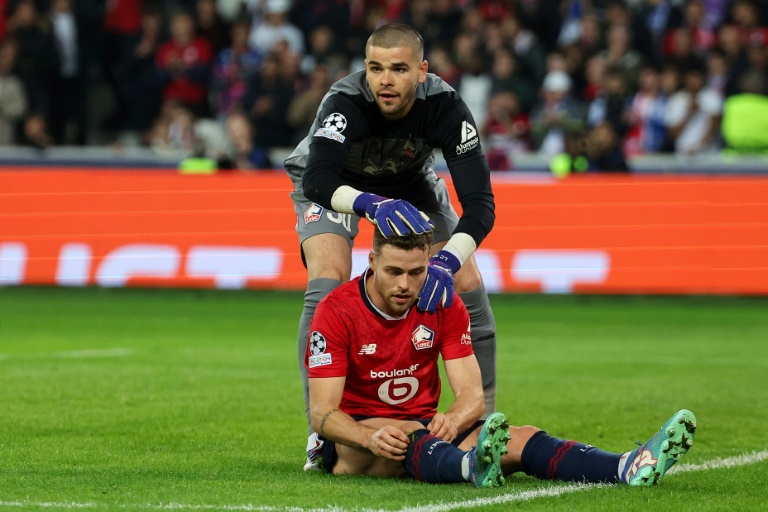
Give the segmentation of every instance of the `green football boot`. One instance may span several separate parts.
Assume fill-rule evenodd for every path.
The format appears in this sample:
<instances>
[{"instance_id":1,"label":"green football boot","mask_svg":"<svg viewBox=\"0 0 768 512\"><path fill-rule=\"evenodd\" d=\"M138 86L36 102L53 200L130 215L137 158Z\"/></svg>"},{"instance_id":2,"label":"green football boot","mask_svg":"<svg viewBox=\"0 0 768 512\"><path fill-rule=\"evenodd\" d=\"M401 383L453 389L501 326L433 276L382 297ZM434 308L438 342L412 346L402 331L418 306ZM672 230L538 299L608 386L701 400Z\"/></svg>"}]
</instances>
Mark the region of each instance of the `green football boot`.
<instances>
[{"instance_id":1,"label":"green football boot","mask_svg":"<svg viewBox=\"0 0 768 512\"><path fill-rule=\"evenodd\" d=\"M630 485L639 486L650 486L656 484L664 475L692 446L696 427L696 418L691 411L684 409L674 414L646 443L629 455L622 477L622 481Z\"/></svg>"},{"instance_id":2,"label":"green football boot","mask_svg":"<svg viewBox=\"0 0 768 512\"><path fill-rule=\"evenodd\" d=\"M506 443L510 440L509 422L503 413L495 412L486 419L479 435L477 446L470 451L470 468L471 482L478 488L498 487L504 483L500 462L503 455L507 453Z\"/></svg>"}]
</instances>

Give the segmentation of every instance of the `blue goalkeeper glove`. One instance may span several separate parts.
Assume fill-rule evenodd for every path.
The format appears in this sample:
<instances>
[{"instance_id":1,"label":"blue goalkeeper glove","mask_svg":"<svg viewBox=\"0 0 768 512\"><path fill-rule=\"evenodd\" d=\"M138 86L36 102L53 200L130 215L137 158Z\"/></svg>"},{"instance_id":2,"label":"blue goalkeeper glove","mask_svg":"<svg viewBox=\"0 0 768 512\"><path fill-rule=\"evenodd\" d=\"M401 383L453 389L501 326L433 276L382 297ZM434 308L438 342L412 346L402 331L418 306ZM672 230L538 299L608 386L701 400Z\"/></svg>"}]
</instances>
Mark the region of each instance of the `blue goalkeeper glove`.
<instances>
[{"instance_id":1,"label":"blue goalkeeper glove","mask_svg":"<svg viewBox=\"0 0 768 512\"><path fill-rule=\"evenodd\" d=\"M458 258L449 251L442 250L430 259L427 271L427 276L417 297L417 308L434 314L438 306L441 302L445 308L451 307L454 293L454 274L460 269L461 264Z\"/></svg>"},{"instance_id":2,"label":"blue goalkeeper glove","mask_svg":"<svg viewBox=\"0 0 768 512\"><path fill-rule=\"evenodd\" d=\"M431 231L434 226L427 216L407 201L396 199L390 199L370 193L363 193L353 202L353 210L359 217L364 217L377 227L385 238L389 238L393 233L402 236L410 232L417 234Z\"/></svg>"}]
</instances>

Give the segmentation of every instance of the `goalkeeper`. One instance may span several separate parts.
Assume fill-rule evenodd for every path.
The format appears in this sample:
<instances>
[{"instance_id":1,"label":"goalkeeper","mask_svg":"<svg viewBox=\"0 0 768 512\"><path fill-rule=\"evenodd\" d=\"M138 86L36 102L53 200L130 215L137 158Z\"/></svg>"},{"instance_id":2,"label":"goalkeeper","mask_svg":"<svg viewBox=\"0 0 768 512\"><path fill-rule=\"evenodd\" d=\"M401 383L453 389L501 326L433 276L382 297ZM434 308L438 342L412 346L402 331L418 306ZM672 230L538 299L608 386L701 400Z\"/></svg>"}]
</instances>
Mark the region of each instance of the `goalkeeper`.
<instances>
[{"instance_id":1,"label":"goalkeeper","mask_svg":"<svg viewBox=\"0 0 768 512\"><path fill-rule=\"evenodd\" d=\"M337 286L349 280L352 266L351 248L358 231L359 216L368 219L387 237L392 234L421 233L434 228L435 241L425 283L418 295L417 308L433 313L439 304L450 308L455 288L469 311L474 351L482 371L486 415L495 409L496 381L495 322L479 270L472 255L493 227L495 215L489 168L481 148L473 116L457 92L437 76L429 73L421 35L408 25L388 24L375 30L366 44L366 69L339 80L324 97L310 131L284 163L294 185L292 196L303 260L309 276L298 336L298 357L305 390L305 408L309 410L306 369L303 364L310 322L318 302ZM463 211L460 218L452 207L446 183L434 173L433 148L440 148L447 163Z\"/></svg>"}]
</instances>

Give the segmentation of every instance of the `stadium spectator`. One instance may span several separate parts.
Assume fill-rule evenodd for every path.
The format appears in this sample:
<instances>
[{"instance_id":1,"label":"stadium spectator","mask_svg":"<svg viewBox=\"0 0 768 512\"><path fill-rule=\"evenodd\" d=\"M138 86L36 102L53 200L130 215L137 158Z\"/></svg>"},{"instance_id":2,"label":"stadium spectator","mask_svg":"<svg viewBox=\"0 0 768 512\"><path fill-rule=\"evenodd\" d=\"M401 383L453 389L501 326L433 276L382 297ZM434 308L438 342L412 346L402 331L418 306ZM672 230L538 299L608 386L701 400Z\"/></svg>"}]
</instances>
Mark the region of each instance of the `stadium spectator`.
<instances>
[{"instance_id":1,"label":"stadium spectator","mask_svg":"<svg viewBox=\"0 0 768 512\"><path fill-rule=\"evenodd\" d=\"M469 58L464 68L457 90L469 108L475 120L480 127L485 121L488 102L491 93L493 78L487 70L485 54L477 49Z\"/></svg>"},{"instance_id":2,"label":"stadium spectator","mask_svg":"<svg viewBox=\"0 0 768 512\"><path fill-rule=\"evenodd\" d=\"M624 148L627 155L632 156L639 154L655 153L663 150L666 139L665 113L667 98L662 92L660 74L653 66L647 66L640 70L639 83L639 89L631 101L629 120L630 127L625 142Z\"/></svg>"},{"instance_id":3,"label":"stadium spectator","mask_svg":"<svg viewBox=\"0 0 768 512\"><path fill-rule=\"evenodd\" d=\"M533 86L518 69L518 61L513 52L505 48L501 48L493 55L493 59L491 71L491 93L494 94L508 91L514 93L517 99L518 107L527 113L531 110L536 99L536 94Z\"/></svg>"},{"instance_id":4,"label":"stadium spectator","mask_svg":"<svg viewBox=\"0 0 768 512\"><path fill-rule=\"evenodd\" d=\"M598 124L591 129L588 135L586 147L586 153L588 160L588 170L591 172L627 172L629 168L623 153L621 141L621 137L610 122L605 121Z\"/></svg>"},{"instance_id":5,"label":"stadium spectator","mask_svg":"<svg viewBox=\"0 0 768 512\"><path fill-rule=\"evenodd\" d=\"M488 111L485 123L481 130L487 147L486 157L491 171L504 171L513 169L514 154L530 151L530 129L528 116L521 108L519 99L513 91L503 90L492 95L488 103Z\"/></svg>"},{"instance_id":6,"label":"stadium spectator","mask_svg":"<svg viewBox=\"0 0 768 512\"><path fill-rule=\"evenodd\" d=\"M255 131L247 116L237 112L230 115L226 118L226 133L232 147L230 158L232 168L245 171L249 170L268 169L274 167L269 158L267 149L262 147L260 148L254 145Z\"/></svg>"},{"instance_id":7,"label":"stadium spectator","mask_svg":"<svg viewBox=\"0 0 768 512\"><path fill-rule=\"evenodd\" d=\"M190 156L195 149L197 144L194 127L195 119L193 112L177 101L171 99L165 101L160 113L153 126L150 138L151 147L160 155L177 155L183 157Z\"/></svg>"},{"instance_id":8,"label":"stadium spectator","mask_svg":"<svg viewBox=\"0 0 768 512\"><path fill-rule=\"evenodd\" d=\"M532 83L540 84L548 70L545 68L546 52L536 34L531 30L523 26L518 18L513 15L502 18L501 23L501 28L506 42L513 50L520 64L520 72L529 78Z\"/></svg>"},{"instance_id":9,"label":"stadium spectator","mask_svg":"<svg viewBox=\"0 0 768 512\"><path fill-rule=\"evenodd\" d=\"M433 313L440 303L450 306L454 288L460 293L469 311L475 340L473 347L481 366L486 412L494 410L496 387L495 322L481 276L472 254L493 227L495 207L487 162L483 154L475 120L461 97L438 77L428 73L428 64L423 58L423 40L412 27L389 23L373 32L366 47L366 69L345 78L333 85L320 107L311 131L284 163L295 188L291 196L298 219L296 226L309 279L299 326L299 355L306 351L309 323L321 298L350 277L353 244L360 216L369 220L387 236L394 233L436 231L435 255L425 273L430 276L419 293L418 307ZM454 211L444 182L433 173L433 147L442 150L463 209L461 218ZM433 220L430 224L421 211Z\"/></svg>"},{"instance_id":10,"label":"stadium spectator","mask_svg":"<svg viewBox=\"0 0 768 512\"><path fill-rule=\"evenodd\" d=\"M289 104L287 114L287 121L295 133L292 145L298 144L307 134L314 120L322 99L334 82L326 65L321 64L314 67L309 76L309 83L307 88L294 96Z\"/></svg>"},{"instance_id":11,"label":"stadium spectator","mask_svg":"<svg viewBox=\"0 0 768 512\"><path fill-rule=\"evenodd\" d=\"M717 90L724 97L728 80L728 66L723 52L716 48L707 54L706 59L707 76L706 81L707 87Z\"/></svg>"},{"instance_id":12,"label":"stadium spectator","mask_svg":"<svg viewBox=\"0 0 768 512\"><path fill-rule=\"evenodd\" d=\"M50 20L59 64L53 76L51 102L49 113L49 124L52 137L57 145L67 145L71 144L82 145L86 144L86 68L87 62L84 58L84 50L89 43L83 37L87 32L83 18L76 15L72 0L53 0L51 4Z\"/></svg>"},{"instance_id":13,"label":"stadium spectator","mask_svg":"<svg viewBox=\"0 0 768 512\"><path fill-rule=\"evenodd\" d=\"M671 65L684 72L691 69L704 67L704 59L695 53L691 34L686 28L678 28L671 31L670 38L669 49L665 53L663 63Z\"/></svg>"},{"instance_id":14,"label":"stadium spectator","mask_svg":"<svg viewBox=\"0 0 768 512\"><path fill-rule=\"evenodd\" d=\"M0 146L6 146L13 145L16 140L16 134L19 122L26 113L28 107L26 94L22 82L13 72L15 64L17 48L15 40L8 38L0 42Z\"/></svg>"},{"instance_id":15,"label":"stadium spectator","mask_svg":"<svg viewBox=\"0 0 768 512\"><path fill-rule=\"evenodd\" d=\"M633 49L630 45L630 29L628 25L613 25L608 28L607 43L607 48L601 53L605 57L608 68L618 68L625 76L626 83L633 85L637 83L637 78L642 62L640 54Z\"/></svg>"},{"instance_id":16,"label":"stadium spectator","mask_svg":"<svg viewBox=\"0 0 768 512\"><path fill-rule=\"evenodd\" d=\"M116 103L112 126L121 133L121 142L149 144L149 130L160 112L162 87L158 79L155 58L163 36L163 17L160 10L149 5L142 11L140 21L140 31L136 34L126 36L123 43L126 54L118 57L111 71L116 83Z\"/></svg>"},{"instance_id":17,"label":"stadium spectator","mask_svg":"<svg viewBox=\"0 0 768 512\"><path fill-rule=\"evenodd\" d=\"M461 69L456 65L450 52L448 49L439 45L434 45L428 51L427 59L430 66L430 72L433 72L454 88L458 87L462 73Z\"/></svg>"},{"instance_id":18,"label":"stadium spectator","mask_svg":"<svg viewBox=\"0 0 768 512\"><path fill-rule=\"evenodd\" d=\"M208 41L214 54L218 54L221 50L230 45L230 27L224 20L216 9L216 4L215 0L197 0L194 7L194 13L197 38L198 37Z\"/></svg>"},{"instance_id":19,"label":"stadium spectator","mask_svg":"<svg viewBox=\"0 0 768 512\"><path fill-rule=\"evenodd\" d=\"M304 55L304 37L299 28L289 22L288 17L291 6L291 0L267 0L264 9L264 22L254 20L249 38L249 44L252 49L263 55L273 52L278 42L285 41L292 52L298 55Z\"/></svg>"},{"instance_id":20,"label":"stadium spectator","mask_svg":"<svg viewBox=\"0 0 768 512\"><path fill-rule=\"evenodd\" d=\"M661 64L663 56L664 44L669 30L679 27L682 23L683 14L681 9L670 0L641 0L635 9L632 25L633 39L633 45L647 61L656 64Z\"/></svg>"},{"instance_id":21,"label":"stadium spectator","mask_svg":"<svg viewBox=\"0 0 768 512\"><path fill-rule=\"evenodd\" d=\"M340 74L345 72L348 64L348 59L339 46L340 46L330 25L318 25L309 33L308 42L308 50L301 60L301 70L304 75L309 75L314 68L318 65L326 65L334 78L341 78Z\"/></svg>"},{"instance_id":22,"label":"stadium spectator","mask_svg":"<svg viewBox=\"0 0 768 512\"><path fill-rule=\"evenodd\" d=\"M261 68L259 73L251 77L241 103L242 110L249 118L256 131L254 144L259 150L277 147L289 146L295 134L286 119L286 113L294 94L292 85L283 81L281 74L281 66L279 57L275 54L269 54L263 59Z\"/></svg>"},{"instance_id":23,"label":"stadium spectator","mask_svg":"<svg viewBox=\"0 0 768 512\"><path fill-rule=\"evenodd\" d=\"M110 100L115 103L110 114L105 120L103 128L110 130L122 130L126 129L124 118L130 108L127 104L126 92L122 87L123 73L127 65L127 61L132 51L141 30L143 13L147 9L153 9L160 11L159 7L145 5L144 0L114 0L105 4L105 10L103 18L103 25L100 35L101 44L97 50L99 63L99 68L103 83L108 88Z\"/></svg>"},{"instance_id":24,"label":"stadium spectator","mask_svg":"<svg viewBox=\"0 0 768 512\"><path fill-rule=\"evenodd\" d=\"M584 124L584 115L583 108L579 102L570 97L571 79L565 71L554 70L548 73L542 86L541 100L531 113L531 131L535 148L544 155L553 156L562 152L565 147L564 136L566 132L576 131L582 128Z\"/></svg>"},{"instance_id":25,"label":"stadium spectator","mask_svg":"<svg viewBox=\"0 0 768 512\"><path fill-rule=\"evenodd\" d=\"M607 69L602 88L595 100L591 102L588 109L587 120L589 126L594 127L604 122L609 122L621 140L626 133L628 128L630 100L627 94L627 87L623 71L616 68Z\"/></svg>"},{"instance_id":26,"label":"stadium spectator","mask_svg":"<svg viewBox=\"0 0 768 512\"><path fill-rule=\"evenodd\" d=\"M665 54L673 54L672 46L679 43L674 42L675 37L679 37L675 32L681 30L687 32L692 51L698 58L704 58L706 54L716 43L716 38L715 27L710 25L709 20L706 15L704 0L687 0L683 9L683 19L681 25L673 30L669 30L665 36Z\"/></svg>"},{"instance_id":27,"label":"stadium spectator","mask_svg":"<svg viewBox=\"0 0 768 512\"><path fill-rule=\"evenodd\" d=\"M213 66L211 88L215 103L214 110L219 118L224 117L240 107L240 103L246 91L247 85L252 78L259 72L262 60L262 56L248 47L248 38L250 31L250 23L248 19L240 18L233 21L230 31L231 45L219 52L215 59Z\"/></svg>"},{"instance_id":28,"label":"stadium spectator","mask_svg":"<svg viewBox=\"0 0 768 512\"><path fill-rule=\"evenodd\" d=\"M720 149L719 130L723 99L719 93L712 89L706 88L706 78L703 70L694 68L684 72L684 88L671 96L668 101L665 122L670 135L674 141L675 151L680 155L692 155L716 152Z\"/></svg>"},{"instance_id":29,"label":"stadium spectator","mask_svg":"<svg viewBox=\"0 0 768 512\"><path fill-rule=\"evenodd\" d=\"M41 150L45 150L54 144L53 138L50 136L47 124L46 117L42 114L38 112L31 112L23 121L21 137L19 141L21 145L30 147Z\"/></svg>"},{"instance_id":30,"label":"stadium spectator","mask_svg":"<svg viewBox=\"0 0 768 512\"><path fill-rule=\"evenodd\" d=\"M726 97L739 92L739 77L749 68L749 62L746 54L745 47L737 26L732 24L726 24L719 28L718 37L717 49L723 52L727 69L727 79L724 91Z\"/></svg>"},{"instance_id":31,"label":"stadium spectator","mask_svg":"<svg viewBox=\"0 0 768 512\"><path fill-rule=\"evenodd\" d=\"M210 110L208 103L208 83L213 57L210 44L205 40L194 35L194 19L191 14L185 11L177 11L170 20L171 39L158 47L156 62L158 76L163 86L162 97L165 102L170 100L178 102L190 110L197 116L207 116Z\"/></svg>"},{"instance_id":32,"label":"stadium spectator","mask_svg":"<svg viewBox=\"0 0 768 512\"><path fill-rule=\"evenodd\" d=\"M607 62L605 57L599 53L589 58L586 63L584 72L585 84L580 96L585 103L591 103L600 93L603 87L605 76L607 69Z\"/></svg>"},{"instance_id":33,"label":"stadium spectator","mask_svg":"<svg viewBox=\"0 0 768 512\"><path fill-rule=\"evenodd\" d=\"M52 91L51 85L59 65L55 44L51 31L51 25L49 21L39 16L37 6L33 0L19 0L12 8L7 24L8 35L17 42L17 52L15 73L22 81L31 110L35 112L47 120L50 112Z\"/></svg>"},{"instance_id":34,"label":"stadium spectator","mask_svg":"<svg viewBox=\"0 0 768 512\"><path fill-rule=\"evenodd\" d=\"M311 338L303 359L309 374L312 426L317 432L308 448L308 456L316 459L320 470L333 474L360 474L382 477L410 476L425 483L471 483L478 487L496 487L504 483L504 476L520 471L538 479L650 486L655 484L693 445L696 426L695 415L684 409L674 414L645 444L624 453L609 453L579 442L558 439L533 426L511 427L505 415L496 411L483 421L481 373L472 349L467 310L458 296L452 306L431 314L416 309L417 294L426 279L432 233L385 238L377 232L368 258L369 268L359 277L338 287L319 305L311 324ZM454 398L442 412L437 412L442 383L437 360L441 356ZM398 381L390 378L399 373L406 376L399 380L409 394L393 392Z\"/></svg>"},{"instance_id":35,"label":"stadium spectator","mask_svg":"<svg viewBox=\"0 0 768 512\"><path fill-rule=\"evenodd\" d=\"M731 9L731 16L733 21L737 26L743 41L745 45L755 45L764 47L768 47L768 27L761 26L760 13L757 2L751 0L734 0Z\"/></svg>"},{"instance_id":36,"label":"stadium spectator","mask_svg":"<svg viewBox=\"0 0 768 512\"><path fill-rule=\"evenodd\" d=\"M583 55L587 58L598 53L603 47L603 41L602 30L598 16L591 14L587 14L582 17L579 37L574 41L574 45L580 49Z\"/></svg>"}]
</instances>

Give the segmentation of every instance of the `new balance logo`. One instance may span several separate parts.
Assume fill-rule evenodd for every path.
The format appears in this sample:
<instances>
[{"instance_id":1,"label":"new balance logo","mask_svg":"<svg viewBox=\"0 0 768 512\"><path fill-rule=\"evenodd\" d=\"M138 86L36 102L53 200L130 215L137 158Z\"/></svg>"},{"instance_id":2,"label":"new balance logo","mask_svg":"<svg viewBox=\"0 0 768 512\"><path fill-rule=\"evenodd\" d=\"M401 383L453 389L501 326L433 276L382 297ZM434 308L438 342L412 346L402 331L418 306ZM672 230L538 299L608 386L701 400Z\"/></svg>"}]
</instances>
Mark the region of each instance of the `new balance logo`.
<instances>
[{"instance_id":1,"label":"new balance logo","mask_svg":"<svg viewBox=\"0 0 768 512\"><path fill-rule=\"evenodd\" d=\"M463 121L461 128L461 142L464 143L476 137L477 137L477 131L475 127L470 124L466 121Z\"/></svg>"},{"instance_id":2,"label":"new balance logo","mask_svg":"<svg viewBox=\"0 0 768 512\"><path fill-rule=\"evenodd\" d=\"M359 355L371 355L375 353L376 351L377 345L375 344L363 344L358 354Z\"/></svg>"}]
</instances>

